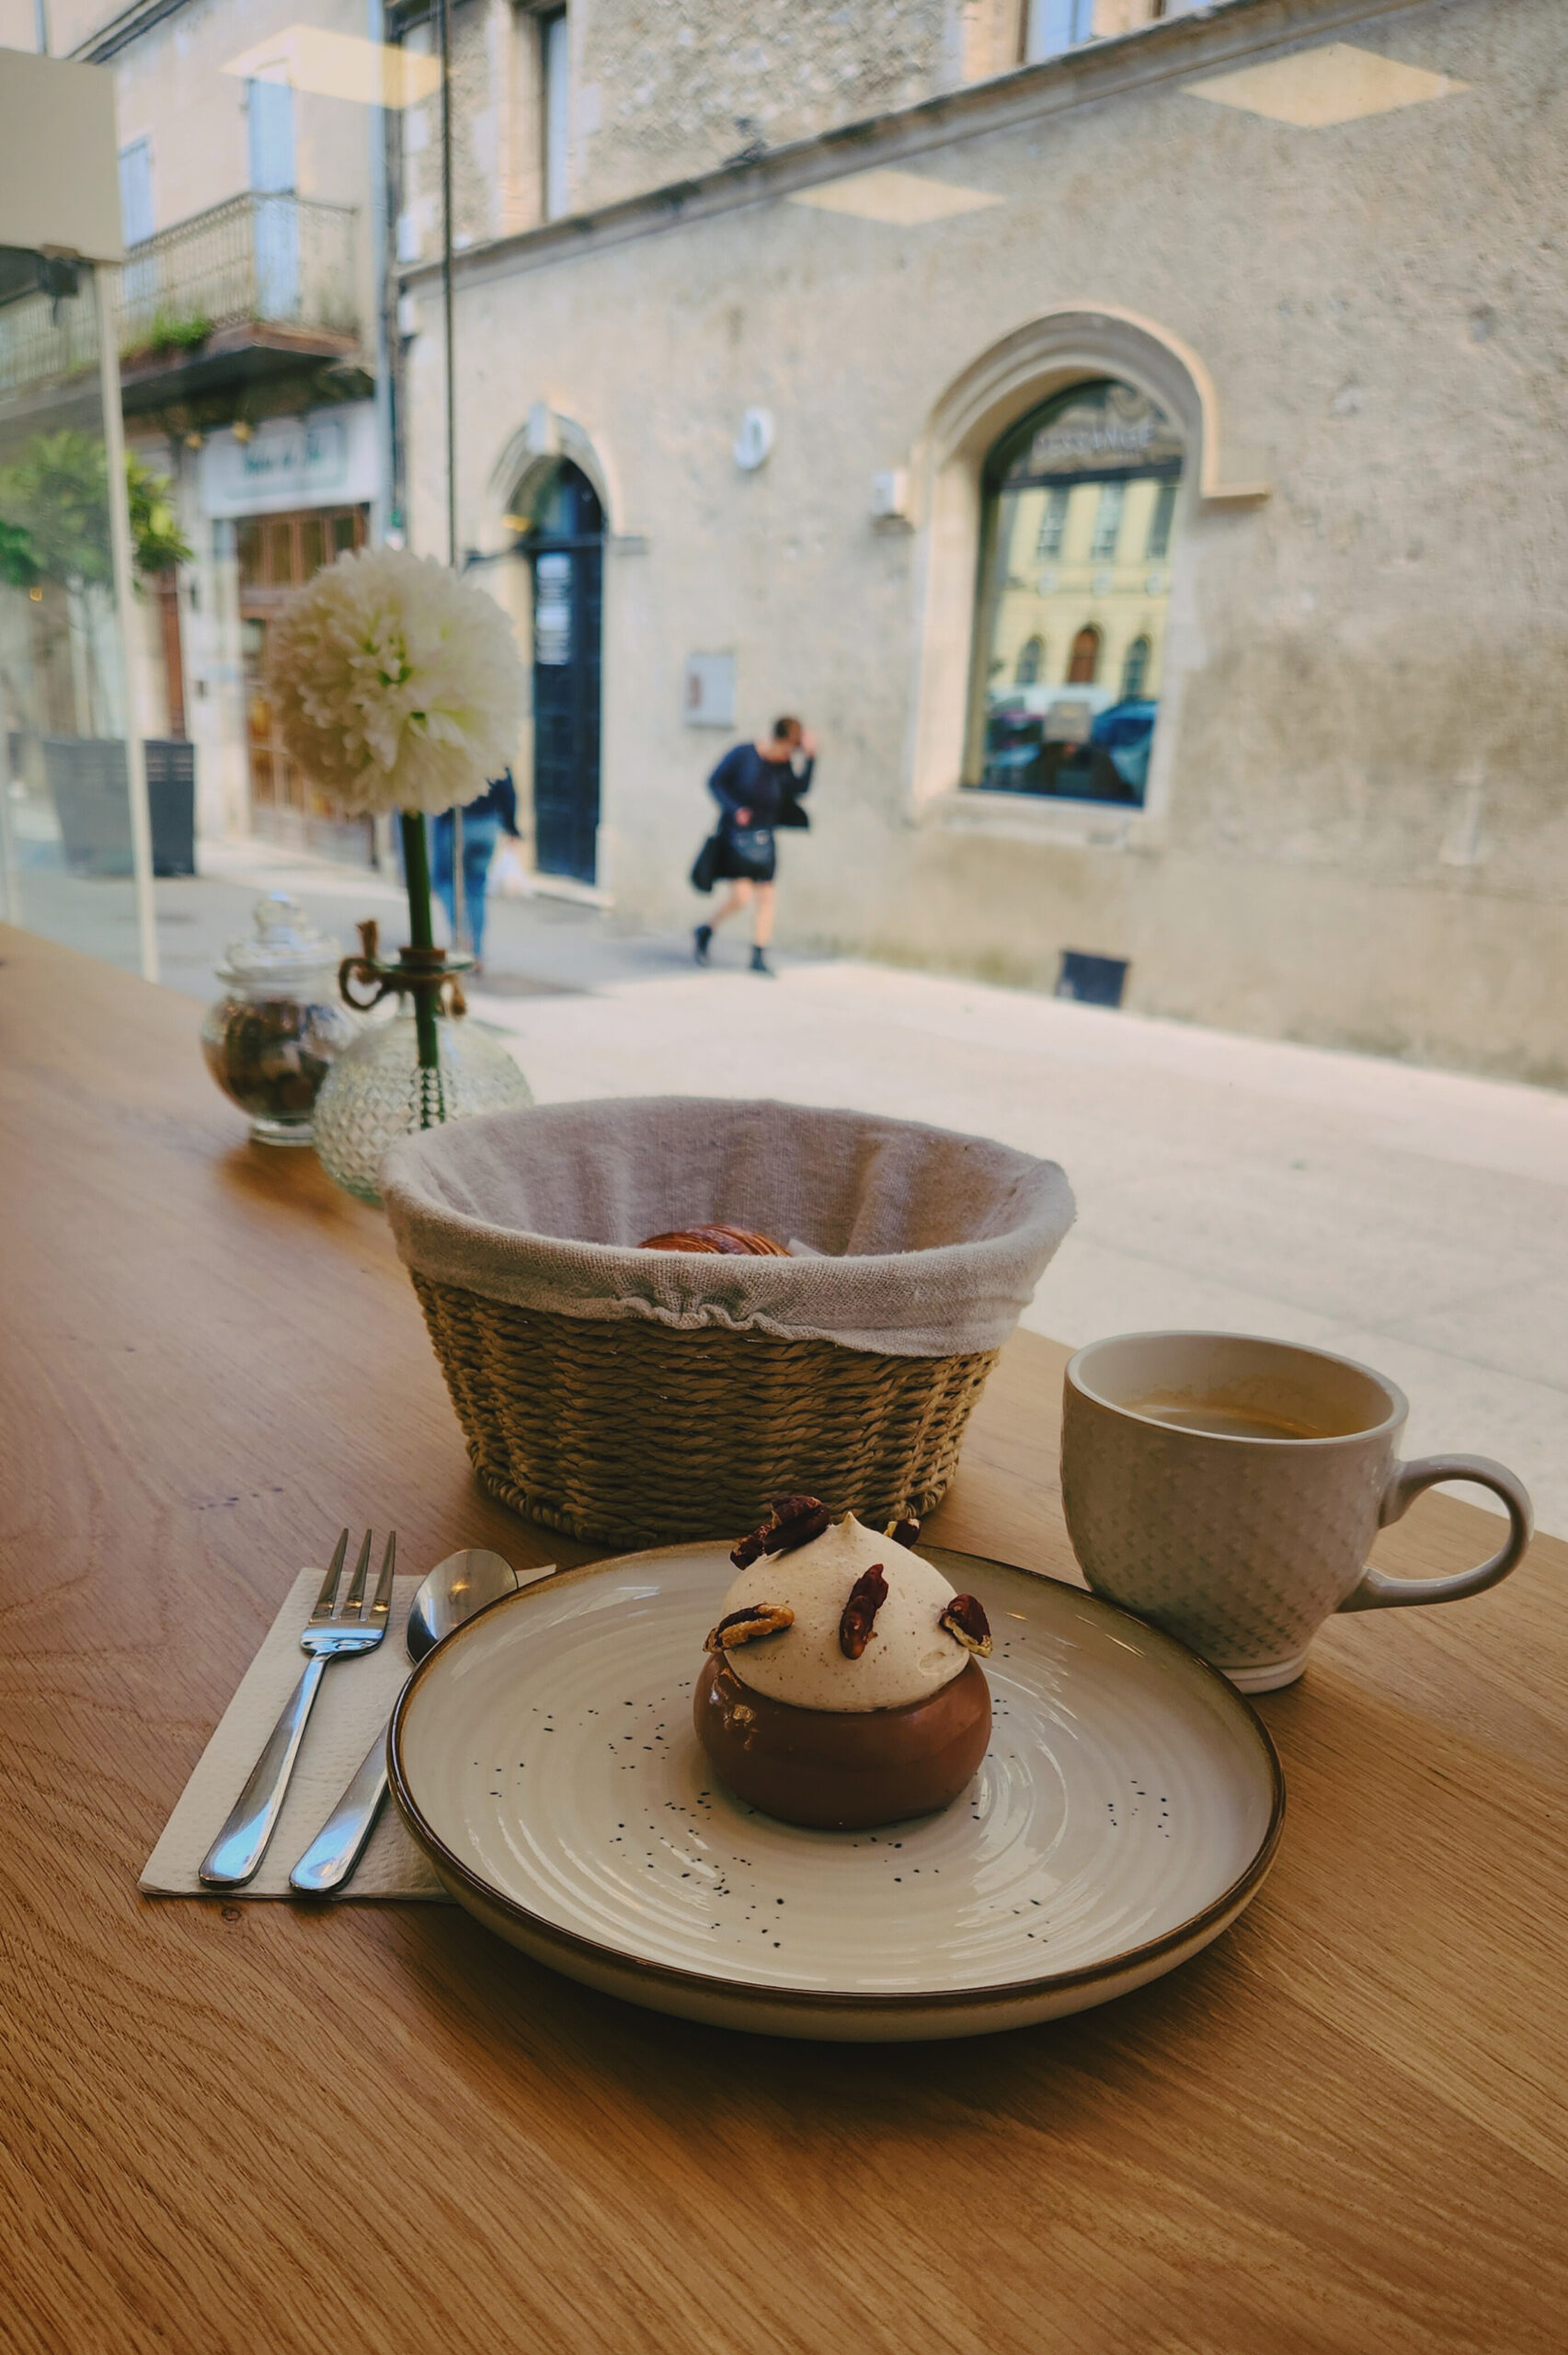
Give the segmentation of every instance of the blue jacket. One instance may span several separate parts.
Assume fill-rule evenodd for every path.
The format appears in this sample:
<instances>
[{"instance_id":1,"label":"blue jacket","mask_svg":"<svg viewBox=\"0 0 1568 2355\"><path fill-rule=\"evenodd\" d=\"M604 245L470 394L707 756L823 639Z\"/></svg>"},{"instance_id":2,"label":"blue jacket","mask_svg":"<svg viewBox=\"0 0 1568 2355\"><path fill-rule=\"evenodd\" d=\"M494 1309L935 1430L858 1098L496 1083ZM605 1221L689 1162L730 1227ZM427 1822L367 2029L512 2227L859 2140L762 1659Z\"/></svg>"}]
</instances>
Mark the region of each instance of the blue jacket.
<instances>
[{"instance_id":1,"label":"blue jacket","mask_svg":"<svg viewBox=\"0 0 1568 2355\"><path fill-rule=\"evenodd\" d=\"M723 825L727 829L736 822L738 810L748 810L750 826L770 829L788 821L784 812L809 790L815 762L810 757L797 775L788 761L772 762L764 759L750 741L735 746L717 764L708 779L708 788L720 806ZM805 824L804 813L796 822Z\"/></svg>"}]
</instances>

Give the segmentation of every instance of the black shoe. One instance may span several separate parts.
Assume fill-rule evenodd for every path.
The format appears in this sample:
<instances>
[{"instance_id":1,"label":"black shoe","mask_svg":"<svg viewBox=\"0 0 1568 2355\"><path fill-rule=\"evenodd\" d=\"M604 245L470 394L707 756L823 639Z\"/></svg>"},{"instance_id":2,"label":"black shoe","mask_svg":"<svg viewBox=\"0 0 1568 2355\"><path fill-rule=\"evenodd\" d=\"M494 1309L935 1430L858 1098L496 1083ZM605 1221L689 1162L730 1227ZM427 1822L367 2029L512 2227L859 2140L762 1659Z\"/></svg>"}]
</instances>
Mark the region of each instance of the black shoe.
<instances>
[{"instance_id":1,"label":"black shoe","mask_svg":"<svg viewBox=\"0 0 1568 2355\"><path fill-rule=\"evenodd\" d=\"M695 959L698 965L706 965L709 960L709 953L713 934L713 926L704 923L695 927L693 936Z\"/></svg>"},{"instance_id":2,"label":"black shoe","mask_svg":"<svg viewBox=\"0 0 1568 2355\"><path fill-rule=\"evenodd\" d=\"M751 950L750 964L750 971L772 978L776 977L766 960L764 950L760 947L754 946Z\"/></svg>"}]
</instances>

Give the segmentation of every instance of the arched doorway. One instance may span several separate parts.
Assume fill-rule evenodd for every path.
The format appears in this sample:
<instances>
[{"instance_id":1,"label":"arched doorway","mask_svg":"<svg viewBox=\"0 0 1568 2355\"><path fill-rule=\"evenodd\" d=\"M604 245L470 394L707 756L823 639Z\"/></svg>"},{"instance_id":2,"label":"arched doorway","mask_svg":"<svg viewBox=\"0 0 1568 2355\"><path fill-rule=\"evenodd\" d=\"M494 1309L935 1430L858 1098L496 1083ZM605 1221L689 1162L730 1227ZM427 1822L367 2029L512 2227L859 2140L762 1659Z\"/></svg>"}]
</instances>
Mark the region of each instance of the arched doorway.
<instances>
[{"instance_id":1,"label":"arched doorway","mask_svg":"<svg viewBox=\"0 0 1568 2355\"><path fill-rule=\"evenodd\" d=\"M1067 684L1092 685L1097 680L1102 639L1100 631L1090 624L1080 629L1074 636L1067 676Z\"/></svg>"},{"instance_id":2,"label":"arched doorway","mask_svg":"<svg viewBox=\"0 0 1568 2355\"><path fill-rule=\"evenodd\" d=\"M592 884L597 877L597 833L600 799L601 663L604 519L601 501L584 472L564 460L537 504L522 545L533 579L533 799L535 866L540 872Z\"/></svg>"},{"instance_id":3,"label":"arched doorway","mask_svg":"<svg viewBox=\"0 0 1568 2355\"><path fill-rule=\"evenodd\" d=\"M1186 442L1181 424L1142 389L1112 376L1061 389L1007 428L984 461L976 665L967 783L990 790L1141 805L1147 784L1169 593L1171 553ZM1050 662L1031 659L1036 648L1058 649Z\"/></svg>"}]
</instances>

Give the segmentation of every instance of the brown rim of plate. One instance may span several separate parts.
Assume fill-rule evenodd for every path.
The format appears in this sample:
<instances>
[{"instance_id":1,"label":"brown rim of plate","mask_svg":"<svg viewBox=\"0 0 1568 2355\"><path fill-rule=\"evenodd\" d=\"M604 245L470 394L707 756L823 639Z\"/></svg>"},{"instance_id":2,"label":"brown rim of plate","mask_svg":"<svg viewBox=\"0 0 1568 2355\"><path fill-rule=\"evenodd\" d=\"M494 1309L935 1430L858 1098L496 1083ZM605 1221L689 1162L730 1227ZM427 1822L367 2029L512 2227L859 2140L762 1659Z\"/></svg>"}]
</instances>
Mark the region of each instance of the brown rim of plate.
<instances>
[{"instance_id":1,"label":"brown rim of plate","mask_svg":"<svg viewBox=\"0 0 1568 2355\"><path fill-rule=\"evenodd\" d=\"M526 1928L541 1944L602 1969L632 1973L648 1984L738 2000L763 2011L857 2012L868 2016L1000 2008L1027 1998L1114 1980L1178 1949L1206 1930L1220 1931L1266 1876L1278 1844L1287 1809L1282 1765L1268 1729L1248 1699L1218 1670L1169 1634L1086 1590L1013 1565L932 1545L929 1552L1052 1584L1101 1612L1169 1645L1238 1706L1259 1741L1270 1777L1270 1818L1258 1849L1243 1872L1205 1908L1160 1937L1099 1964L985 1988L875 1994L773 1987L658 1963L563 1929L509 1898L473 1871L429 1827L409 1788L403 1766L402 1736L406 1715L420 1683L441 1656L492 1614L516 1608L561 1588L637 1564L689 1555L710 1544L728 1557L724 1540L699 1540L608 1558L555 1574L495 1600L436 1645L411 1674L395 1707L388 1729L389 1782L395 1801L412 1835L439 1872L465 1885L486 1907Z\"/></svg>"}]
</instances>

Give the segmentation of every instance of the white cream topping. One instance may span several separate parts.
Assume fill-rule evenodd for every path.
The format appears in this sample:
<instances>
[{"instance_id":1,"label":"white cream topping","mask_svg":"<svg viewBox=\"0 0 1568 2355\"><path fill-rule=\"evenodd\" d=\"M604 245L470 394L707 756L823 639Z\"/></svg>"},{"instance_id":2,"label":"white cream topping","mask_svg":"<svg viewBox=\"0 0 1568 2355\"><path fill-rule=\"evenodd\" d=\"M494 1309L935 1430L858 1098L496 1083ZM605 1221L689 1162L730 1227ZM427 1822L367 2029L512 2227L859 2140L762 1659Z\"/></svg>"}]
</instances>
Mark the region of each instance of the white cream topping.
<instances>
[{"instance_id":1,"label":"white cream topping","mask_svg":"<svg viewBox=\"0 0 1568 2355\"><path fill-rule=\"evenodd\" d=\"M891 1538L880 1537L849 1514L818 1539L797 1549L762 1557L738 1574L725 1596L717 1617L762 1603L788 1605L795 1614L792 1627L728 1650L725 1657L739 1680L759 1693L798 1707L858 1713L903 1706L932 1695L961 1673L970 1655L938 1622L955 1590L933 1566ZM857 1579L877 1563L883 1568L888 1591L861 1658L847 1659L839 1645L841 1618Z\"/></svg>"}]
</instances>

